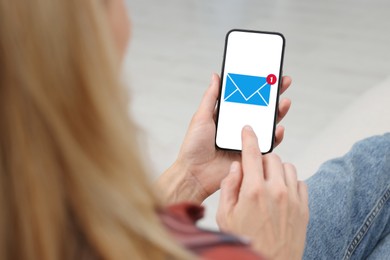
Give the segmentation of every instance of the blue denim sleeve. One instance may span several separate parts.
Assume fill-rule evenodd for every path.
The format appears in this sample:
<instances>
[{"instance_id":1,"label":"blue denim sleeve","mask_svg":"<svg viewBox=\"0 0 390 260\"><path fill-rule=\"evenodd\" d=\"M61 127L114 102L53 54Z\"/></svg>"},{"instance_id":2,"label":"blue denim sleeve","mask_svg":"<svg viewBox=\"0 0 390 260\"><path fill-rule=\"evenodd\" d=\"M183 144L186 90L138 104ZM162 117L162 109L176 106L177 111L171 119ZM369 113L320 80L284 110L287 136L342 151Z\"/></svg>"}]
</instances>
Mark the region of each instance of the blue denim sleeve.
<instances>
[{"instance_id":1,"label":"blue denim sleeve","mask_svg":"<svg viewBox=\"0 0 390 260\"><path fill-rule=\"evenodd\" d=\"M310 217L308 228L304 259L364 259L374 255L383 259L390 259L390 179L390 132L384 135L371 137L356 143L348 153L342 157L325 162L313 176L308 180Z\"/></svg>"}]
</instances>

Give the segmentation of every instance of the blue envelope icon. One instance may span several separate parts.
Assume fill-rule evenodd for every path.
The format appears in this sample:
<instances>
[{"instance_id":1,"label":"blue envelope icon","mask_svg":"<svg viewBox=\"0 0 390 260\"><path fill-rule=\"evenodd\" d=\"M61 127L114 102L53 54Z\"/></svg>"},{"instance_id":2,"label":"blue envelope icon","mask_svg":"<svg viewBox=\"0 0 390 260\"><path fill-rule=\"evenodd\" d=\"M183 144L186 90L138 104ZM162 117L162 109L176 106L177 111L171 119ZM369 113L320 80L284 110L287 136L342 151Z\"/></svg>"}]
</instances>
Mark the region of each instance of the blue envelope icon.
<instances>
[{"instance_id":1,"label":"blue envelope icon","mask_svg":"<svg viewBox=\"0 0 390 260\"><path fill-rule=\"evenodd\" d=\"M226 82L224 98L225 102L231 102L238 103L255 105L264 106L268 106L269 104L271 85L267 83L267 77L252 76L239 74L228 73L226 78Z\"/></svg>"}]
</instances>

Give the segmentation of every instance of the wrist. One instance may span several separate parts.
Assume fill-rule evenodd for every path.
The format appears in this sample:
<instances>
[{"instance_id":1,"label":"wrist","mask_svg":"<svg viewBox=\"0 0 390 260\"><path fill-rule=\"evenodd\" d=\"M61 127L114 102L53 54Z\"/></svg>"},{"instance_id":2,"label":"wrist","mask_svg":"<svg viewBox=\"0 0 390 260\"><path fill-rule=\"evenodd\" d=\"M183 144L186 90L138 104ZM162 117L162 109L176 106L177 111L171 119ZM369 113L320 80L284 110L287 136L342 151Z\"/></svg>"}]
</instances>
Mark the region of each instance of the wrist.
<instances>
[{"instance_id":1,"label":"wrist","mask_svg":"<svg viewBox=\"0 0 390 260\"><path fill-rule=\"evenodd\" d=\"M203 189L199 182L192 174L189 168L177 161L173 165L164 172L157 180L156 184L162 193L164 202L168 204L182 202L191 202L197 204L201 204L207 196L206 192Z\"/></svg>"}]
</instances>

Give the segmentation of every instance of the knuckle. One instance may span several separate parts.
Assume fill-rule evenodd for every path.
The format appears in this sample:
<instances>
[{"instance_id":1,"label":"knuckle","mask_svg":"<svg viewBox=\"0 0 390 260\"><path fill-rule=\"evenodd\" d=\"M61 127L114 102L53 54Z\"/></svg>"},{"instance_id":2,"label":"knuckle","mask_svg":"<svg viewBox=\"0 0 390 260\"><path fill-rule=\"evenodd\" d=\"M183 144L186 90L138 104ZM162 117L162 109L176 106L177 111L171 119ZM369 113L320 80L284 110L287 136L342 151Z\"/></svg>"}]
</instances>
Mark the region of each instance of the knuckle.
<instances>
[{"instance_id":1,"label":"knuckle","mask_svg":"<svg viewBox=\"0 0 390 260\"><path fill-rule=\"evenodd\" d=\"M247 199L252 200L257 200L261 195L262 197L263 192L261 188L257 186L256 187L252 187L248 189L243 193Z\"/></svg>"},{"instance_id":2,"label":"knuckle","mask_svg":"<svg viewBox=\"0 0 390 260\"><path fill-rule=\"evenodd\" d=\"M291 196L290 199L289 203L291 208L292 208L299 212L302 207L301 208L301 204L299 200L297 200L299 199L293 196Z\"/></svg>"},{"instance_id":3,"label":"knuckle","mask_svg":"<svg viewBox=\"0 0 390 260\"><path fill-rule=\"evenodd\" d=\"M289 198L288 194L288 190L286 188L280 187L282 188L277 189L275 195L276 202L280 204L284 204L288 202L288 198Z\"/></svg>"},{"instance_id":4,"label":"knuckle","mask_svg":"<svg viewBox=\"0 0 390 260\"><path fill-rule=\"evenodd\" d=\"M296 169L295 165L289 162L285 162L285 165L290 169L296 171Z\"/></svg>"},{"instance_id":5,"label":"knuckle","mask_svg":"<svg viewBox=\"0 0 390 260\"><path fill-rule=\"evenodd\" d=\"M297 172L296 168L293 164L289 163L284 163L284 167L288 170L290 175L293 174L296 176L297 176Z\"/></svg>"},{"instance_id":6,"label":"knuckle","mask_svg":"<svg viewBox=\"0 0 390 260\"><path fill-rule=\"evenodd\" d=\"M281 163L281 159L277 154L273 153L268 153L270 154L265 155L266 159L270 161L273 161Z\"/></svg>"}]
</instances>

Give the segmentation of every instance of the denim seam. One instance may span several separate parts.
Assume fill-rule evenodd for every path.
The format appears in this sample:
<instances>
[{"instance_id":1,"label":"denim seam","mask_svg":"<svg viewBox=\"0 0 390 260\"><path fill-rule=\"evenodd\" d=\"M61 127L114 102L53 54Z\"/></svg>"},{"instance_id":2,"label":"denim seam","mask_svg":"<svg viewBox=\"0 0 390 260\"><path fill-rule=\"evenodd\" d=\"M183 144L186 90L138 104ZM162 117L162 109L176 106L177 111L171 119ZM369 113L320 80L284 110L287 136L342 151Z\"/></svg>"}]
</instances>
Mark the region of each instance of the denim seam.
<instances>
[{"instance_id":1,"label":"denim seam","mask_svg":"<svg viewBox=\"0 0 390 260\"><path fill-rule=\"evenodd\" d=\"M389 200L390 196L390 186L388 186L384 193L366 218L363 224L360 228L357 233L348 247L343 259L350 259L352 255L372 225L375 219L383 208L386 202Z\"/></svg>"}]
</instances>

